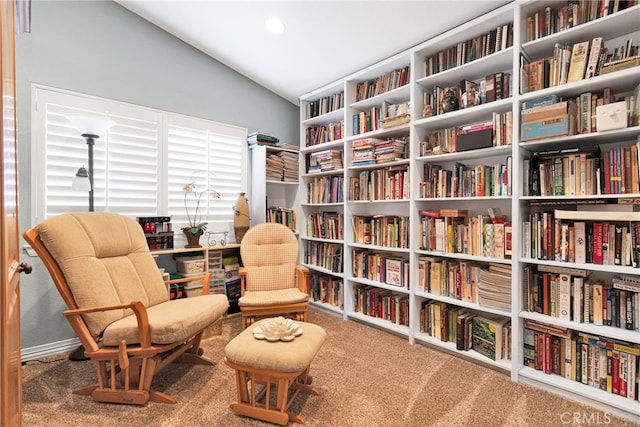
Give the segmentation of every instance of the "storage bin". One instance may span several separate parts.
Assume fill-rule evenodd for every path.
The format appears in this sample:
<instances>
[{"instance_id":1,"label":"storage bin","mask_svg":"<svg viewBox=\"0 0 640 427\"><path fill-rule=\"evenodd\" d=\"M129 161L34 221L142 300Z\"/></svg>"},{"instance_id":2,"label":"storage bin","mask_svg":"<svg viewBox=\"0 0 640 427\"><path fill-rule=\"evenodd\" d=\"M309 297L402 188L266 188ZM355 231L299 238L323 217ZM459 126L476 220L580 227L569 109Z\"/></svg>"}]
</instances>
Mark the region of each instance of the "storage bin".
<instances>
[{"instance_id":1,"label":"storage bin","mask_svg":"<svg viewBox=\"0 0 640 427\"><path fill-rule=\"evenodd\" d=\"M184 290L186 297L192 297L202 295L203 282L202 278L198 280L196 280L183 283L184 287ZM201 276L205 273L201 272L196 272L194 273L184 273L180 275L185 278Z\"/></svg>"},{"instance_id":2,"label":"storage bin","mask_svg":"<svg viewBox=\"0 0 640 427\"><path fill-rule=\"evenodd\" d=\"M193 258L181 257L176 259L176 264L177 272L181 274L201 273L204 272L205 264L205 258Z\"/></svg>"},{"instance_id":3,"label":"storage bin","mask_svg":"<svg viewBox=\"0 0 640 427\"><path fill-rule=\"evenodd\" d=\"M222 251L209 251L209 269L217 269L222 267Z\"/></svg>"},{"instance_id":4,"label":"storage bin","mask_svg":"<svg viewBox=\"0 0 640 427\"><path fill-rule=\"evenodd\" d=\"M215 268L208 271L211 273L210 293L220 293L225 294L225 274L224 269L220 268Z\"/></svg>"}]
</instances>

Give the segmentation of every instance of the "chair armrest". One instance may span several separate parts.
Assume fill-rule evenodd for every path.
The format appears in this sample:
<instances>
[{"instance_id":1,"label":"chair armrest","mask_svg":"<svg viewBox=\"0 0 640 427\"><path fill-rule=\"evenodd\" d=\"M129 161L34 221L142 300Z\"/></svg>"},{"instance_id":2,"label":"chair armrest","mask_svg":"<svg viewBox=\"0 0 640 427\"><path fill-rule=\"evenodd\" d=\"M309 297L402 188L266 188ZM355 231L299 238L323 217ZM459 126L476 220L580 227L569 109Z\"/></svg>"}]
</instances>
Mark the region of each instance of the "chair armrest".
<instances>
[{"instance_id":1,"label":"chair armrest","mask_svg":"<svg viewBox=\"0 0 640 427\"><path fill-rule=\"evenodd\" d=\"M190 282L196 280L203 280L203 295L206 295L210 293L211 272L203 272L203 274L198 276L186 277L164 281L167 286L171 284L183 283Z\"/></svg>"},{"instance_id":2,"label":"chair armrest","mask_svg":"<svg viewBox=\"0 0 640 427\"><path fill-rule=\"evenodd\" d=\"M246 284L246 279L247 271L246 267L242 266L240 267L239 268L238 273L240 277L241 283L240 282L241 290L241 297L244 296L245 292Z\"/></svg>"},{"instance_id":3,"label":"chair armrest","mask_svg":"<svg viewBox=\"0 0 640 427\"><path fill-rule=\"evenodd\" d=\"M137 320L139 340L141 347L149 347L151 344L149 322L146 308L141 301L132 301L131 303L108 306L102 306L77 309L66 310L64 314L72 325L75 323L80 323L84 324L84 321L79 317L83 314L115 310L130 309L134 312Z\"/></svg>"},{"instance_id":4,"label":"chair armrest","mask_svg":"<svg viewBox=\"0 0 640 427\"><path fill-rule=\"evenodd\" d=\"M306 277L309 271L310 270L306 267L300 265L296 265L297 280L298 288L299 288L301 292L307 293L307 282Z\"/></svg>"}]
</instances>

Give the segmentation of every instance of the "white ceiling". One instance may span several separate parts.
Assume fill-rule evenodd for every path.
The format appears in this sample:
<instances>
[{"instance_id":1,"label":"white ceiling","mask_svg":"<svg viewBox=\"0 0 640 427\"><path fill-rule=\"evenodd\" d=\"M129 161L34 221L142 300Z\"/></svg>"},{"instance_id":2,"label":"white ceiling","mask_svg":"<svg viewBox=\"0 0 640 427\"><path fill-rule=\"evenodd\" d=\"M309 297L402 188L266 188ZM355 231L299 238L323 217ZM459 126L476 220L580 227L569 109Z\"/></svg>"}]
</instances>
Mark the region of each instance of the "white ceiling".
<instances>
[{"instance_id":1,"label":"white ceiling","mask_svg":"<svg viewBox=\"0 0 640 427\"><path fill-rule=\"evenodd\" d=\"M252 1L180 0L116 0L119 4L284 98L296 104L301 96L420 43L447 30L509 2L508 0L433 0L411 1ZM278 16L284 23L286 30L284 34L274 35L265 30L264 19Z\"/></svg>"}]
</instances>

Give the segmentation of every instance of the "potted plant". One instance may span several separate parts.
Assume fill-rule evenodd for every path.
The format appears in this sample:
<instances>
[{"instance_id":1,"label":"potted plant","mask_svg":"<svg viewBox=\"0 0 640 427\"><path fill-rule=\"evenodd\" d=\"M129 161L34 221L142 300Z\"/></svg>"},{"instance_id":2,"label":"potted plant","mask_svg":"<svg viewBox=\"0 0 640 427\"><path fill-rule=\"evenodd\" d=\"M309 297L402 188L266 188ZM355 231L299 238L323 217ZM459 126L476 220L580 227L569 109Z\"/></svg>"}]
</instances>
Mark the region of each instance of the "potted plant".
<instances>
[{"instance_id":1,"label":"potted plant","mask_svg":"<svg viewBox=\"0 0 640 427\"><path fill-rule=\"evenodd\" d=\"M181 229L187 238L188 243L185 247L190 248L201 247L199 240L205 231L208 223L201 221L200 204L204 194L210 194L216 198L220 198L220 193L211 189L206 189L201 191L197 191L195 182L191 181L183 187L184 195L184 203L188 221L189 224ZM192 216L189 209L188 198L190 194L196 200L194 212Z\"/></svg>"}]
</instances>

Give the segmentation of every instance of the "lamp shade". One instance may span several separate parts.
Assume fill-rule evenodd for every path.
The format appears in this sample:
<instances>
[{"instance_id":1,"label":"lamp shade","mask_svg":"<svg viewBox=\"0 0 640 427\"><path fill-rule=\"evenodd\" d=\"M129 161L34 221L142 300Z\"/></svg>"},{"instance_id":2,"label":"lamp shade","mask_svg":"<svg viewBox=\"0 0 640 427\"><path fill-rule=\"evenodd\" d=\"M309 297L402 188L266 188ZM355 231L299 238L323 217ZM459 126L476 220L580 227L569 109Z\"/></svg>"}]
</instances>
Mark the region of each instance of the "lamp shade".
<instances>
[{"instance_id":1,"label":"lamp shade","mask_svg":"<svg viewBox=\"0 0 640 427\"><path fill-rule=\"evenodd\" d=\"M83 191L87 192L91 190L91 184L88 172L86 168L83 166L79 168L72 183L72 189L79 191Z\"/></svg>"},{"instance_id":2,"label":"lamp shade","mask_svg":"<svg viewBox=\"0 0 640 427\"><path fill-rule=\"evenodd\" d=\"M73 126L77 129L80 134L90 134L99 137L105 133L110 128L116 124L116 122L105 117L75 114L77 115L70 115L66 116Z\"/></svg>"}]
</instances>

